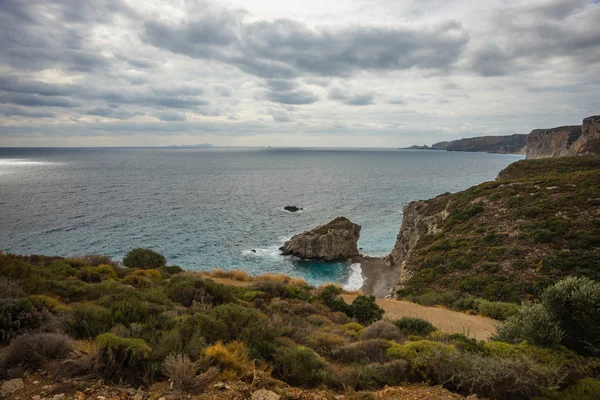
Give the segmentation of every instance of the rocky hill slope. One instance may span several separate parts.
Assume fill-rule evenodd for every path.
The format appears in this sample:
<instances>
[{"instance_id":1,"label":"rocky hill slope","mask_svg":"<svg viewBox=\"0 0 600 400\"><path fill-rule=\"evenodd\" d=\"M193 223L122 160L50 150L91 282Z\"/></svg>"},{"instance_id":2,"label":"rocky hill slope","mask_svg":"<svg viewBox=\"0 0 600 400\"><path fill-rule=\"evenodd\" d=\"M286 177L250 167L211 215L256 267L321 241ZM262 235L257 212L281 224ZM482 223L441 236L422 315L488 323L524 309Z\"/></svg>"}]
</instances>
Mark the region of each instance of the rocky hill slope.
<instances>
[{"instance_id":1,"label":"rocky hill slope","mask_svg":"<svg viewBox=\"0 0 600 400\"><path fill-rule=\"evenodd\" d=\"M467 294L488 299L514 302L537 297L545 287L567 275L580 275L600 280L600 157L583 156L536 160L525 160L514 163L500 173L496 181L484 183L459 193L442 195L430 200L413 202L405 207L403 223L395 246L388 259L392 267L397 268L399 280L396 292L397 297L416 296L430 292L445 293L453 300Z\"/></svg>"},{"instance_id":2,"label":"rocky hill slope","mask_svg":"<svg viewBox=\"0 0 600 400\"><path fill-rule=\"evenodd\" d=\"M482 152L505 154L524 154L527 137L525 134L516 134L507 136L490 136L467 138L458 140L441 142L433 144L431 148L440 150L455 151Z\"/></svg>"}]
</instances>

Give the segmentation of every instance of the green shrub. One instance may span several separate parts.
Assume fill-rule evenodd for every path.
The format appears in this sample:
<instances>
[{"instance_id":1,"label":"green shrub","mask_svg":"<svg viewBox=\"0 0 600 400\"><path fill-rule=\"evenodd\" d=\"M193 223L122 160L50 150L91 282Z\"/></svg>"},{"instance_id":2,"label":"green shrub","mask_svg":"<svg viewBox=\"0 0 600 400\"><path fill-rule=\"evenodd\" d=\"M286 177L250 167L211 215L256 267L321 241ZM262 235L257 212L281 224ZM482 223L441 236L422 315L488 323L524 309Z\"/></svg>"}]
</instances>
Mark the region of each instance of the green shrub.
<instances>
[{"instance_id":1,"label":"green shrub","mask_svg":"<svg viewBox=\"0 0 600 400\"><path fill-rule=\"evenodd\" d=\"M452 293L446 292L427 292L418 296L411 296L407 297L407 300L426 306L442 305L451 307L456 299Z\"/></svg>"},{"instance_id":2,"label":"green shrub","mask_svg":"<svg viewBox=\"0 0 600 400\"><path fill-rule=\"evenodd\" d=\"M70 338L64 335L53 333L39 333L37 334L25 334L15 338L3 352L0 363L0 371L21 365L26 368L32 370L42 367L48 360L65 358L72 351L72 344Z\"/></svg>"},{"instance_id":3,"label":"green shrub","mask_svg":"<svg viewBox=\"0 0 600 400\"><path fill-rule=\"evenodd\" d=\"M186 342L196 335L200 335L205 339L206 343L211 344L221 341L227 340L230 337L226 323L212 315L196 313L191 317L184 320L180 328L183 340Z\"/></svg>"},{"instance_id":4,"label":"green shrub","mask_svg":"<svg viewBox=\"0 0 600 400\"><path fill-rule=\"evenodd\" d=\"M320 289L315 299L320 302L327 307L332 311L344 312L346 314L351 317L353 313L351 308L340 296L342 289L337 286L333 285L327 285Z\"/></svg>"},{"instance_id":5,"label":"green shrub","mask_svg":"<svg viewBox=\"0 0 600 400\"><path fill-rule=\"evenodd\" d=\"M227 333L228 335L227 340L233 340L239 338L243 330L250 326L257 321L261 319L260 313L255 309L235 304L223 304L212 309L210 314L225 324Z\"/></svg>"},{"instance_id":6,"label":"green shrub","mask_svg":"<svg viewBox=\"0 0 600 400\"><path fill-rule=\"evenodd\" d=\"M407 380L408 362L404 360L395 360L385 363L377 363L365 365L361 370L361 375L358 383L359 389L370 390L381 388L387 385L399 385Z\"/></svg>"},{"instance_id":7,"label":"green shrub","mask_svg":"<svg viewBox=\"0 0 600 400\"><path fill-rule=\"evenodd\" d=\"M388 348L387 353L388 356L395 359L404 359L413 364L417 364L420 362L420 358L424 356L430 356L437 352L448 355L453 354L457 352L456 348L453 346L427 340L420 340L422 341L410 342L403 345L393 344Z\"/></svg>"},{"instance_id":8,"label":"green shrub","mask_svg":"<svg viewBox=\"0 0 600 400\"><path fill-rule=\"evenodd\" d=\"M392 341L396 341L400 342L405 339L405 335L402 332L396 325L386 321L377 321L363 329L360 334L360 340L379 339L383 339Z\"/></svg>"},{"instance_id":9,"label":"green shrub","mask_svg":"<svg viewBox=\"0 0 600 400\"><path fill-rule=\"evenodd\" d=\"M409 335L427 336L437 330L431 323L425 320L418 318L403 317L399 320L394 321L393 324L406 334Z\"/></svg>"},{"instance_id":10,"label":"green shrub","mask_svg":"<svg viewBox=\"0 0 600 400\"><path fill-rule=\"evenodd\" d=\"M534 400L589 400L600 399L600 380L591 378L585 378L572 385L560 391L555 391L545 390L543 396L538 397Z\"/></svg>"},{"instance_id":11,"label":"green shrub","mask_svg":"<svg viewBox=\"0 0 600 400\"><path fill-rule=\"evenodd\" d=\"M292 347L286 346L281 346L275 351L274 358L274 374L281 379L290 384L304 386L314 387L320 385L325 376L325 362L312 350L303 346Z\"/></svg>"},{"instance_id":12,"label":"green shrub","mask_svg":"<svg viewBox=\"0 0 600 400\"><path fill-rule=\"evenodd\" d=\"M373 296L368 296L358 295L354 300L351 305L352 317L361 324L366 325L379 320L383 318L384 310L376 304L375 297Z\"/></svg>"},{"instance_id":13,"label":"green shrub","mask_svg":"<svg viewBox=\"0 0 600 400\"><path fill-rule=\"evenodd\" d=\"M148 249L139 248L135 248L126 254L123 260L123 264L127 267L137 269L158 269L163 267L166 265L166 261L165 257L160 254Z\"/></svg>"},{"instance_id":14,"label":"green shrub","mask_svg":"<svg viewBox=\"0 0 600 400\"><path fill-rule=\"evenodd\" d=\"M340 332L346 335L353 337L358 337L360 333L364 328L363 326L357 323L353 322L344 325L340 328Z\"/></svg>"},{"instance_id":15,"label":"green shrub","mask_svg":"<svg viewBox=\"0 0 600 400\"><path fill-rule=\"evenodd\" d=\"M509 317L502 326L498 327L493 340L496 340L516 344L526 341L532 344L542 346L556 346L561 342L564 336L564 332L542 304L537 304L524 307L519 314Z\"/></svg>"},{"instance_id":16,"label":"green shrub","mask_svg":"<svg viewBox=\"0 0 600 400\"><path fill-rule=\"evenodd\" d=\"M79 303L72 306L72 316L68 321L69 330L72 336L82 339L95 337L100 334L110 330L114 323L113 317L110 310L93 303Z\"/></svg>"},{"instance_id":17,"label":"green shrub","mask_svg":"<svg viewBox=\"0 0 600 400\"><path fill-rule=\"evenodd\" d=\"M42 321L42 317L40 313L35 310L31 301L25 298L21 299L5 299L0 302L0 344L7 344L14 338L25 333L38 329L41 325Z\"/></svg>"},{"instance_id":18,"label":"green shrub","mask_svg":"<svg viewBox=\"0 0 600 400\"><path fill-rule=\"evenodd\" d=\"M152 350L143 339L121 338L109 333L105 333L96 338L96 342L99 347L98 358L96 368L99 374L105 379L112 382L124 382L135 385L143 384L148 385L152 380L155 372L149 361Z\"/></svg>"},{"instance_id":19,"label":"green shrub","mask_svg":"<svg viewBox=\"0 0 600 400\"><path fill-rule=\"evenodd\" d=\"M332 352L331 359L344 363L384 362L391 360L387 353L388 348L391 346L391 342L383 339L370 339L368 340L364 340L341 347Z\"/></svg>"},{"instance_id":20,"label":"green shrub","mask_svg":"<svg viewBox=\"0 0 600 400\"><path fill-rule=\"evenodd\" d=\"M153 349L153 359L163 359L170 354L178 354L184 351L184 345L179 328L174 329L170 330L163 333L161 338L158 342Z\"/></svg>"},{"instance_id":21,"label":"green shrub","mask_svg":"<svg viewBox=\"0 0 600 400\"><path fill-rule=\"evenodd\" d=\"M514 315L518 314L521 308L519 305L513 303L499 302L493 302L486 300L481 299L478 304L478 310L481 315L494 319L498 320L503 321Z\"/></svg>"},{"instance_id":22,"label":"green shrub","mask_svg":"<svg viewBox=\"0 0 600 400\"><path fill-rule=\"evenodd\" d=\"M462 296L454 301L451 308L462 311L472 310L477 311L478 309L479 303L481 299L467 294Z\"/></svg>"},{"instance_id":23,"label":"green shrub","mask_svg":"<svg viewBox=\"0 0 600 400\"><path fill-rule=\"evenodd\" d=\"M581 353L592 354L600 354L600 307L600 283L596 282L584 277L569 277L546 289L542 297L542 304L551 316L565 333L562 343L567 347Z\"/></svg>"}]
</instances>

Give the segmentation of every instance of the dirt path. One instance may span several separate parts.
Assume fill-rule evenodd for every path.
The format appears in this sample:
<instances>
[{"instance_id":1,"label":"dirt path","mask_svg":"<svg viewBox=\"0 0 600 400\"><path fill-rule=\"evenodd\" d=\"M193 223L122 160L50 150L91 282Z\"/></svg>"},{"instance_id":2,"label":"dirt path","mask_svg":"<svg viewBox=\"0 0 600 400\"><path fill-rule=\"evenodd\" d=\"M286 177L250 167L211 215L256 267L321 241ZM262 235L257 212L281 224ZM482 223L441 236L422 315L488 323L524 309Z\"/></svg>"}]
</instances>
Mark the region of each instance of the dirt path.
<instances>
[{"instance_id":1,"label":"dirt path","mask_svg":"<svg viewBox=\"0 0 600 400\"><path fill-rule=\"evenodd\" d=\"M453 333L459 333L478 340L487 340L495 333L495 325L501 324L500 322L489 318L453 311L438 307L426 307L413 303L388 299L376 299L377 303L385 312L384 317L393 320L399 319L403 317L415 317L424 319L428 321L441 331ZM349 303L353 301L356 295L342 295L345 301Z\"/></svg>"}]
</instances>

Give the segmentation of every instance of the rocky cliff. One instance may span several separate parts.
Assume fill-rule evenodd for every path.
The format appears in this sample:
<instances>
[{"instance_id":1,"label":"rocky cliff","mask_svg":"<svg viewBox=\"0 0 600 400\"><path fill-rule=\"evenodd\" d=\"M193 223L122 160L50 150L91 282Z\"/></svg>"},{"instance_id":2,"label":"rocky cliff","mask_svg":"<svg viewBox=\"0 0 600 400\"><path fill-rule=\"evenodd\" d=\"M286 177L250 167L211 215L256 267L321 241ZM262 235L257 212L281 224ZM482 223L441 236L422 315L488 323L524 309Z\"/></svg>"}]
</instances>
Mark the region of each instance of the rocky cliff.
<instances>
[{"instance_id":1,"label":"rocky cliff","mask_svg":"<svg viewBox=\"0 0 600 400\"><path fill-rule=\"evenodd\" d=\"M293 255L305 259L315 259L329 261L335 261L348 259L359 255L357 244L360 236L360 225L355 224L344 217L338 217L327 224L294 236L279 249L286 255Z\"/></svg>"},{"instance_id":2,"label":"rocky cliff","mask_svg":"<svg viewBox=\"0 0 600 400\"><path fill-rule=\"evenodd\" d=\"M431 148L435 149L451 151L484 152L503 154L524 154L527 137L525 134L515 134L507 136L486 136L482 137L468 138L452 141L441 142L433 144Z\"/></svg>"},{"instance_id":3,"label":"rocky cliff","mask_svg":"<svg viewBox=\"0 0 600 400\"><path fill-rule=\"evenodd\" d=\"M451 194L445 194L429 200L411 202L403 208L403 221L394 248L386 260L389 265L397 269L399 286L411 277L413 271L406 265L409 259L412 251L422 238L428 235L434 235L440 232L444 221L448 215L447 207Z\"/></svg>"},{"instance_id":4,"label":"rocky cliff","mask_svg":"<svg viewBox=\"0 0 600 400\"><path fill-rule=\"evenodd\" d=\"M578 155L589 155L600 154L600 116L593 116L584 119L582 125L561 127L549 129L535 129L527 136L526 153L527 158L532 159L569 156Z\"/></svg>"},{"instance_id":5,"label":"rocky cliff","mask_svg":"<svg viewBox=\"0 0 600 400\"><path fill-rule=\"evenodd\" d=\"M484 183L461 192L442 195L434 199L414 202L405 207L402 225L394 248L387 260L396 272L397 285L395 289L397 297L444 294L445 298L456 299L467 294L492 300L517 302L539 296L545 287L568 275L580 275L600 280L600 156L579 156L518 161L500 173L496 181Z\"/></svg>"}]
</instances>

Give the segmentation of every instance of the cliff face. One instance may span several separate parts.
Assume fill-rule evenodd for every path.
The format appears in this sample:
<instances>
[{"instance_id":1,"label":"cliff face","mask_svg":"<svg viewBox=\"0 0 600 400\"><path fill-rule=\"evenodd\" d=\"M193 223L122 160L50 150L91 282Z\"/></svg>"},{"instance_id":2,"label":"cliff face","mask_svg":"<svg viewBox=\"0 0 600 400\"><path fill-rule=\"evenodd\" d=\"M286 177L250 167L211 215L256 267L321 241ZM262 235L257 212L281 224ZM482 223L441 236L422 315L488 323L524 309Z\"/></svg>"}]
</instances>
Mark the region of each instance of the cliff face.
<instances>
[{"instance_id":1,"label":"cliff face","mask_svg":"<svg viewBox=\"0 0 600 400\"><path fill-rule=\"evenodd\" d=\"M432 199L412 202L405 206L403 210L403 221L394 247L387 259L387 264L397 269L400 285L411 277L412 273L411 269L407 267L407 261L410 257L412 251L422 238L428 235L434 235L440 232L444 221L448 214L447 208L450 195L445 194Z\"/></svg>"},{"instance_id":2,"label":"cliff face","mask_svg":"<svg viewBox=\"0 0 600 400\"><path fill-rule=\"evenodd\" d=\"M581 126L568 126L549 129L538 129L531 132L527 137L526 152L527 159L532 159L578 155L596 155L600 154L600 116L593 116L584 119Z\"/></svg>"},{"instance_id":3,"label":"cliff face","mask_svg":"<svg viewBox=\"0 0 600 400\"><path fill-rule=\"evenodd\" d=\"M600 281L600 156L579 156L520 161L512 164L500 173L496 181L484 183L461 192L443 195L431 200L413 202L405 207L403 222L394 248L387 260L396 273L397 285L394 290L397 297L418 296L428 292L445 293L455 299L466 294L498 301L519 301L538 297L545 287L568 275L586 276ZM588 146L593 142L588 141L580 146Z\"/></svg>"},{"instance_id":4,"label":"cliff face","mask_svg":"<svg viewBox=\"0 0 600 400\"><path fill-rule=\"evenodd\" d=\"M566 126L549 129L537 129L532 131L527 138L526 154L527 158L531 159L553 157L558 157L576 155L575 151L571 146L581 135L582 131L581 126Z\"/></svg>"},{"instance_id":5,"label":"cliff face","mask_svg":"<svg viewBox=\"0 0 600 400\"><path fill-rule=\"evenodd\" d=\"M436 143L432 145L432 149L452 151L484 152L502 154L524 154L527 136L523 134L517 134L506 136L489 136L470 138Z\"/></svg>"},{"instance_id":6,"label":"cliff face","mask_svg":"<svg viewBox=\"0 0 600 400\"><path fill-rule=\"evenodd\" d=\"M279 249L286 255L293 255L305 259L315 259L329 261L345 260L359 255L357 244L360 236L360 225L355 224L344 217L338 217L326 225L320 226L311 230L294 236Z\"/></svg>"}]
</instances>

